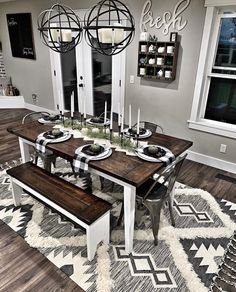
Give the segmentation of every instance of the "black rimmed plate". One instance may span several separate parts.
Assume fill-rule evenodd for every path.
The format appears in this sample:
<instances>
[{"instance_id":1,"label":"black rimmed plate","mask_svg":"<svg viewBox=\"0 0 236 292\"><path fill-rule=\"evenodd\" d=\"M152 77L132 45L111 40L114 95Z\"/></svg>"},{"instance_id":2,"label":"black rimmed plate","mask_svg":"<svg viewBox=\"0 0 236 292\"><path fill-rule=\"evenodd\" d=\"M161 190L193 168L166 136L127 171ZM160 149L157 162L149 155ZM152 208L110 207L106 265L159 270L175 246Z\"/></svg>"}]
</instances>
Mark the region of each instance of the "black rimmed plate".
<instances>
[{"instance_id":1,"label":"black rimmed plate","mask_svg":"<svg viewBox=\"0 0 236 292\"><path fill-rule=\"evenodd\" d=\"M43 117L42 117L45 121L49 121L54 122L58 120L60 120L60 116L58 115L43 115Z\"/></svg>"},{"instance_id":2,"label":"black rimmed plate","mask_svg":"<svg viewBox=\"0 0 236 292\"><path fill-rule=\"evenodd\" d=\"M65 134L61 131L56 132L58 133L53 133L53 131L48 131L44 133L43 136L44 138L49 139L56 139L61 137Z\"/></svg>"},{"instance_id":3,"label":"black rimmed plate","mask_svg":"<svg viewBox=\"0 0 236 292\"><path fill-rule=\"evenodd\" d=\"M141 128L140 127L140 131L138 139L144 139L149 137L153 134L152 133L149 129ZM136 128L132 128L132 129L127 128L125 129L124 130L124 134L125 136L130 138L131 137L136 138L137 136Z\"/></svg>"},{"instance_id":4,"label":"black rimmed plate","mask_svg":"<svg viewBox=\"0 0 236 292\"><path fill-rule=\"evenodd\" d=\"M143 148L143 153L148 156L150 157L157 158L157 159L166 155L166 150L161 147L157 146L147 146Z\"/></svg>"},{"instance_id":5,"label":"black rimmed plate","mask_svg":"<svg viewBox=\"0 0 236 292\"><path fill-rule=\"evenodd\" d=\"M94 117L96 118L91 118L87 119L87 123L95 126L104 126L104 119L103 117L99 118L98 118ZM110 120L108 119L106 119L106 123L105 124L106 126L110 124Z\"/></svg>"},{"instance_id":6,"label":"black rimmed plate","mask_svg":"<svg viewBox=\"0 0 236 292\"><path fill-rule=\"evenodd\" d=\"M127 130L129 131L127 132L130 136L135 137L137 136L137 129L136 128L132 128ZM140 131L139 134L141 136L146 134L147 130L144 128L140 128L139 131Z\"/></svg>"},{"instance_id":7,"label":"black rimmed plate","mask_svg":"<svg viewBox=\"0 0 236 292\"><path fill-rule=\"evenodd\" d=\"M146 161L153 162L161 162L160 158L166 156L167 154L169 155L173 153L169 150L169 149L159 145L151 145L151 144L149 145L135 149L137 156ZM150 153L149 149L147 148L151 146L152 147L157 147L158 149L159 150L155 153Z\"/></svg>"},{"instance_id":8,"label":"black rimmed plate","mask_svg":"<svg viewBox=\"0 0 236 292\"><path fill-rule=\"evenodd\" d=\"M87 155L92 156L97 156L99 155L105 151L105 148L104 147L100 145L95 145L97 146L95 150L94 145L95 144L90 144L92 145L86 145L82 148L81 152L82 152Z\"/></svg>"}]
</instances>

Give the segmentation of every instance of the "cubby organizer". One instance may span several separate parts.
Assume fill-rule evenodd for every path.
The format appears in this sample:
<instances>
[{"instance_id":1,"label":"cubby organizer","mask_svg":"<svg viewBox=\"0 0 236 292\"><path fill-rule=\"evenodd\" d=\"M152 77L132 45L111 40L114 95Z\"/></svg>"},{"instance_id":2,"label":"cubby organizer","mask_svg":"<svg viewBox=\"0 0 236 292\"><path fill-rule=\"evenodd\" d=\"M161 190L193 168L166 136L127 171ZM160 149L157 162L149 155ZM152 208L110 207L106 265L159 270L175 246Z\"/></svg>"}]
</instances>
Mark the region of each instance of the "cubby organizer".
<instances>
[{"instance_id":1,"label":"cubby organizer","mask_svg":"<svg viewBox=\"0 0 236 292\"><path fill-rule=\"evenodd\" d=\"M137 75L140 77L156 79L170 81L174 80L176 76L176 69L177 63L179 42L155 42L139 41L138 58L138 68Z\"/></svg>"}]
</instances>

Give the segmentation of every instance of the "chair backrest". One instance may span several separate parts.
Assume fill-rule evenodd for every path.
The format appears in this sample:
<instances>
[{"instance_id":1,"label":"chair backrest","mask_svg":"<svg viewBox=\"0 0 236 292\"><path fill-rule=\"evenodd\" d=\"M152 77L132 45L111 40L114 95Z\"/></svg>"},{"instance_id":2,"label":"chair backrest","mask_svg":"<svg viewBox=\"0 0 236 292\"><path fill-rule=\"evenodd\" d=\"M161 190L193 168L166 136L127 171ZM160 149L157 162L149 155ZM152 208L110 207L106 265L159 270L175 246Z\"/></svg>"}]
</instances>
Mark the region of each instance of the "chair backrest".
<instances>
[{"instance_id":1,"label":"chair backrest","mask_svg":"<svg viewBox=\"0 0 236 292\"><path fill-rule=\"evenodd\" d=\"M25 115L22 120L22 124L25 124L27 119L30 117L34 118L32 119L37 119L43 117L43 115L49 115L49 113L47 112L40 111L38 112L31 112Z\"/></svg>"},{"instance_id":2,"label":"chair backrest","mask_svg":"<svg viewBox=\"0 0 236 292\"><path fill-rule=\"evenodd\" d=\"M156 177L154 182L151 186L147 192L144 197L145 200L151 192L155 187L157 184L161 184L166 186L167 188L166 196L168 196L170 192L171 192L173 188L181 168L184 161L187 155L186 153L185 155L177 157L177 159L169 165Z\"/></svg>"},{"instance_id":3,"label":"chair backrest","mask_svg":"<svg viewBox=\"0 0 236 292\"><path fill-rule=\"evenodd\" d=\"M139 122L140 127L147 129L148 129L152 132L154 133L157 132L163 133L164 132L162 127L160 125L147 121L140 121L140 124ZM137 125L137 123L136 123L131 127L136 127Z\"/></svg>"}]
</instances>

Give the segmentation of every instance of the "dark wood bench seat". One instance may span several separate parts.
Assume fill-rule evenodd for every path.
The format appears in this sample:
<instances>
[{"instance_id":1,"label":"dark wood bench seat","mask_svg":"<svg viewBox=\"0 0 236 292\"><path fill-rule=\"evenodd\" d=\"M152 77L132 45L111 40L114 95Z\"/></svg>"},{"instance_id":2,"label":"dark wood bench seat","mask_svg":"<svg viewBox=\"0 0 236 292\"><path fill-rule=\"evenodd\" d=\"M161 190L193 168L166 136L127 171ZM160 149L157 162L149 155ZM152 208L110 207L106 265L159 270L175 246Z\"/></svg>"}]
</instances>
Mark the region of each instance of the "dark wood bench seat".
<instances>
[{"instance_id":1,"label":"dark wood bench seat","mask_svg":"<svg viewBox=\"0 0 236 292\"><path fill-rule=\"evenodd\" d=\"M30 162L28 162L7 170L7 174L11 177L13 199L16 206L20 204L20 198L24 189L35 197L42 201L73 221L86 229L87 237L87 250L88 258L90 261L94 257L98 242L103 241L109 244L109 236L110 214L111 204L93 195L86 192L82 189L39 167Z\"/></svg>"}]
</instances>

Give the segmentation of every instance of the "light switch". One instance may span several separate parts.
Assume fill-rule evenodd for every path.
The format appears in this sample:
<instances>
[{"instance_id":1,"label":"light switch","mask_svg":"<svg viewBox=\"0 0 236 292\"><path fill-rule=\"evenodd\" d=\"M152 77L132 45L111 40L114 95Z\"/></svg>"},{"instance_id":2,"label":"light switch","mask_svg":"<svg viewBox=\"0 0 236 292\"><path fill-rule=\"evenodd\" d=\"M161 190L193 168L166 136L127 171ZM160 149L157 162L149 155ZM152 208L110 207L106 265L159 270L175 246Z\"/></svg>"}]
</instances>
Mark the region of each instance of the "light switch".
<instances>
[{"instance_id":1,"label":"light switch","mask_svg":"<svg viewBox=\"0 0 236 292\"><path fill-rule=\"evenodd\" d=\"M130 75L130 83L133 84L134 82L134 75Z\"/></svg>"}]
</instances>

